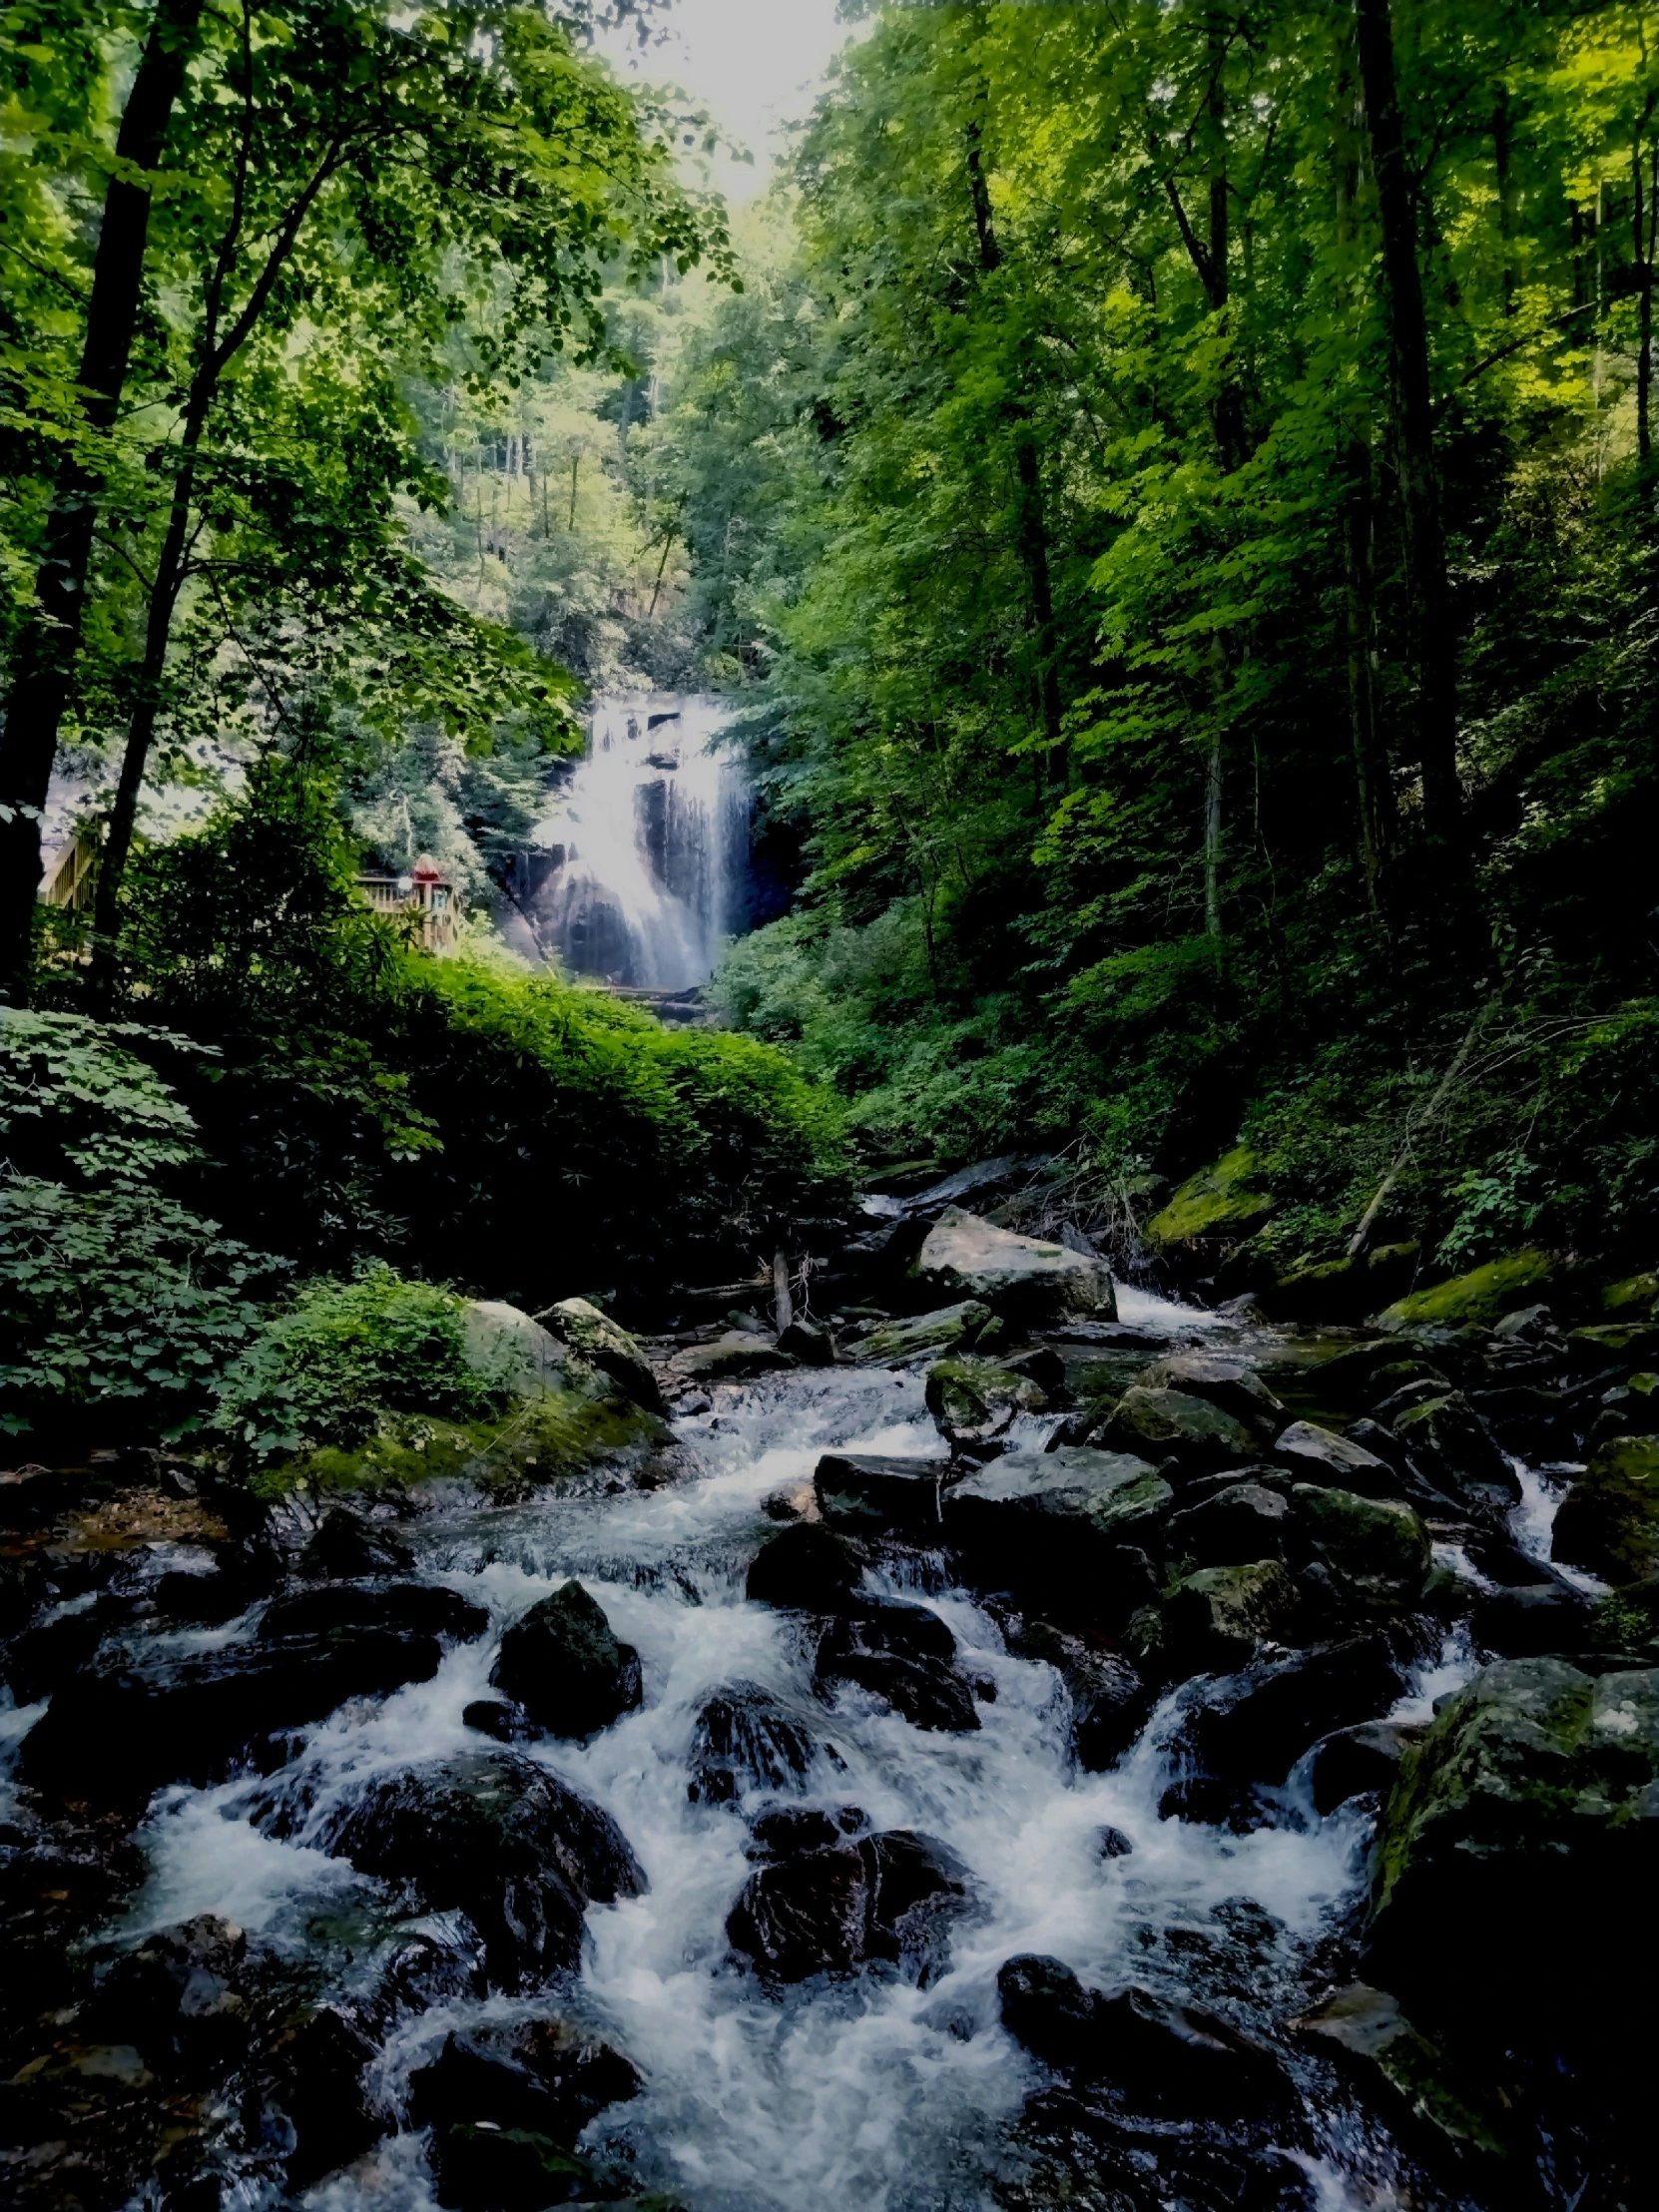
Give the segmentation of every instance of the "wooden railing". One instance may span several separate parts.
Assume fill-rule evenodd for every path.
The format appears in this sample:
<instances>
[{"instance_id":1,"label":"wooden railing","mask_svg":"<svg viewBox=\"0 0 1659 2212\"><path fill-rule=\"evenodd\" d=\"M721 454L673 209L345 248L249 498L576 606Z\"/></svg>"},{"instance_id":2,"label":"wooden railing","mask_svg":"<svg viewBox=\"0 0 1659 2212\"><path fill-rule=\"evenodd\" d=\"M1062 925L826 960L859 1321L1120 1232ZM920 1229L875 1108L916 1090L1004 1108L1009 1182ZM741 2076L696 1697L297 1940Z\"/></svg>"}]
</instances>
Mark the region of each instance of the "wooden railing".
<instances>
[{"instance_id":1,"label":"wooden railing","mask_svg":"<svg viewBox=\"0 0 1659 2212\"><path fill-rule=\"evenodd\" d=\"M357 879L359 890L373 910L395 920L412 919L418 923L417 935L427 951L446 950L455 940L459 916L452 885L433 874L424 873L418 866L411 876L397 877L382 873L361 873Z\"/></svg>"},{"instance_id":2,"label":"wooden railing","mask_svg":"<svg viewBox=\"0 0 1659 2212\"><path fill-rule=\"evenodd\" d=\"M78 834L63 850L44 878L38 895L45 904L78 911L92 904L99 847L89 838Z\"/></svg>"}]
</instances>

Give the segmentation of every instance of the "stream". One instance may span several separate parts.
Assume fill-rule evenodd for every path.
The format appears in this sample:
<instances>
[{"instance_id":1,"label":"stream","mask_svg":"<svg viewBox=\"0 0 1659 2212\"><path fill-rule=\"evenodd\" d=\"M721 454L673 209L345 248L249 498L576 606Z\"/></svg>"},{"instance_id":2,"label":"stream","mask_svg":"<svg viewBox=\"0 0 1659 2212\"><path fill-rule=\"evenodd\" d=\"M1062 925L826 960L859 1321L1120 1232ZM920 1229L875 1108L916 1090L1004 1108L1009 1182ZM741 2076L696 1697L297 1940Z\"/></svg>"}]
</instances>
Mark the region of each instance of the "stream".
<instances>
[{"instance_id":1,"label":"stream","mask_svg":"<svg viewBox=\"0 0 1659 2212\"><path fill-rule=\"evenodd\" d=\"M1322 1820L1292 1775L1276 1825L1241 1834L1160 1815L1173 1692L1114 1771L1081 1773L1068 1752L1068 1696L1050 1666L1009 1656L995 1622L927 1556L869 1591L922 1603L947 1623L980 1696L977 1734L925 1733L845 1683L830 1707L816 1699L796 1617L744 1599L743 1583L771 1493L806 1480L826 1448L942 1457L919 1376L844 1366L717 1386L714 1409L676 1423L699 1475L659 1491L568 1499L546 1492L505 1510L456 1499L406 1526L422 1574L489 1606L491 1633L447 1653L436 1676L374 1703L349 1704L311 1731L280 1775L163 1792L140 1836L152 1870L118 1934L124 1942L209 1913L326 1968L337 1995L362 1997L396 1936L377 1888L316 1846L330 1818L378 1778L482 1743L461 1715L487 1688L500 1630L574 1574L643 1661L644 1704L585 1745L536 1739L527 1752L613 1815L645 1871L644 1895L591 1911L580 1981L555 1989L556 2006L628 2054L646 2077L642 2094L594 2121L582 2145L631 2163L637 2191L662 2191L694 2212L932 2212L993 2205L992 2187L1019 2171L1018 2113L1043 2071L999 2024L996 1970L1014 1952L1050 1952L1102 1987L1130 1982L1208 2007L1266 2037L1329 1982L1362 1889L1372 1816L1363 1799ZM691 1803L687 1784L698 1706L715 1690L758 1683L808 1720L818 1747L800 1788L807 1803L858 1806L875 1829L915 1829L945 1842L971 1872L971 1909L955 1926L947 1968L922 1988L879 1968L770 1994L729 1948L725 1920L752 1869L745 1820L776 1795L760 1789L728 1807ZM1298 2135L1311 2208L1390 2201L1393 2154L1322 2066L1280 2043L1307 2106ZM417 2212L434 2203L421 2133L404 2130L308 2199L332 2212L368 2203ZM373 2085L394 2110L410 2069L431 2061L450 2030L550 2009L536 1996L440 2002L394 2032ZM1123 1316L1153 1338L1214 1344L1229 1325L1130 1291ZM1421 1718L1475 1667L1456 1635L1416 1669L1397 1717ZM1534 1481L1515 1521L1522 1540L1547 1545L1548 1494ZM195 1636L198 1647L250 1634L256 1616ZM1127 1855L1102 1857L1105 1827L1129 1839Z\"/></svg>"}]
</instances>

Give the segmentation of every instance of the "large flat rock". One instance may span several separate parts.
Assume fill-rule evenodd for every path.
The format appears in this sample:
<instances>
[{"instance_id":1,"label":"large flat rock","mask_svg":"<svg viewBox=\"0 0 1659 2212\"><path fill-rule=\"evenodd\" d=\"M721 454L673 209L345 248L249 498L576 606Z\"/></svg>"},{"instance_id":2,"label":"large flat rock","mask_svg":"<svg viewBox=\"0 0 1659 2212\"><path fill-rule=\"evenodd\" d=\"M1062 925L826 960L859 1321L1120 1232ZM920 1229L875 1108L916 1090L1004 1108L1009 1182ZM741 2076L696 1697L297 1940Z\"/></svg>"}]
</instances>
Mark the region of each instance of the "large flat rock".
<instances>
[{"instance_id":1,"label":"large flat rock","mask_svg":"<svg viewBox=\"0 0 1659 2212\"><path fill-rule=\"evenodd\" d=\"M912 1282L944 1301L978 1300L1011 1320L1035 1328L1080 1315L1115 1322L1116 1306L1111 1277L1103 1261L1059 1244L1016 1235L955 1207L947 1207L930 1231L909 1271Z\"/></svg>"}]
</instances>

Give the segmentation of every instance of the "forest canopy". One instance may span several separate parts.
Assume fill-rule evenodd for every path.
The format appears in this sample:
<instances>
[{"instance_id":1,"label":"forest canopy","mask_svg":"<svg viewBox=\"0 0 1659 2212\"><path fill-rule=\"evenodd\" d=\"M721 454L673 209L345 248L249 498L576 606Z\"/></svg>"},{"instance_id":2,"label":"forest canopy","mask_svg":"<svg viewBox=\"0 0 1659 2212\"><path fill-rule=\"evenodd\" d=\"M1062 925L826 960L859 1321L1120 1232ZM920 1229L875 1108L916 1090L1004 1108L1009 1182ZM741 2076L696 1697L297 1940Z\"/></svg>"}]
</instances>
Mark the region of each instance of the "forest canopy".
<instances>
[{"instance_id":1,"label":"forest canopy","mask_svg":"<svg viewBox=\"0 0 1659 2212\"><path fill-rule=\"evenodd\" d=\"M0 949L16 1004L189 1040L150 1054L216 1162L215 1236L309 1271L381 1261L529 1296L534 1272L503 1261L528 1157L575 1288L663 1254L718 1274L866 1171L1032 1149L1060 1154L1130 1241L1180 1180L1242 1146L1273 1205L1236 1286L1385 1242L1439 1273L1530 1244L1646 1265L1659 1227L1653 288L1659 198L1659 51L1638 5L1119 4L846 5L848 42L770 195L732 220L686 168L710 130L683 102L625 91L591 43L598 19L652 11L482 0L418 7L38 1L0 23L0 437L4 440ZM756 857L782 915L733 946L710 997L737 1036L662 1040L644 1017L507 968L488 944L507 876L600 692L657 686L722 694L756 790ZM470 913L462 961L432 960L366 913L355 876L431 853ZM34 897L43 826L92 853L96 902L73 912Z\"/></svg>"}]
</instances>

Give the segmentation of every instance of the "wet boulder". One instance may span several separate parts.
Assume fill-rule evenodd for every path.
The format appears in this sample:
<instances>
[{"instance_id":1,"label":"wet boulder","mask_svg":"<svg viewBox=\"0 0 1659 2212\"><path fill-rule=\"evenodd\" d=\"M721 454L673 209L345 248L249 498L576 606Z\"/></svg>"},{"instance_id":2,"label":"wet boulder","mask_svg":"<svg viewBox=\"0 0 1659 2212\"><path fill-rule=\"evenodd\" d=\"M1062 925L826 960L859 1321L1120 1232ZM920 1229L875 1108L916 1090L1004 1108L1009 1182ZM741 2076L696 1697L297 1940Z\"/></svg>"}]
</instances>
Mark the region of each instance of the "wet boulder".
<instances>
[{"instance_id":1,"label":"wet boulder","mask_svg":"<svg viewBox=\"0 0 1659 2212\"><path fill-rule=\"evenodd\" d=\"M936 1358L970 1350L984 1337L1000 1338L1006 1331L989 1306L978 1300L963 1300L937 1310L882 1325L860 1341L852 1352L855 1364L862 1366L902 1366L924 1358Z\"/></svg>"},{"instance_id":2,"label":"wet boulder","mask_svg":"<svg viewBox=\"0 0 1659 2212\"><path fill-rule=\"evenodd\" d=\"M191 1658L88 1667L65 1683L23 1744L22 1773L31 1786L54 1797L103 1804L142 1802L160 1785L177 1780L204 1784L228 1774L242 1758L265 1757L271 1736L320 1721L349 1698L381 1695L436 1674L443 1652L436 1637L368 1629L238 1644Z\"/></svg>"},{"instance_id":3,"label":"wet boulder","mask_svg":"<svg viewBox=\"0 0 1659 2212\"><path fill-rule=\"evenodd\" d=\"M943 1624L920 1607L890 1606L865 1615L844 1616L833 1623L818 1649L817 1674L821 1686L849 1681L882 1700L914 1726L928 1731L973 1732L980 1726L971 1690L950 1662L954 1644ZM951 1649L942 1651L932 1639L919 1640L906 1622L885 1617L914 1614L931 1623Z\"/></svg>"},{"instance_id":4,"label":"wet boulder","mask_svg":"<svg viewBox=\"0 0 1659 2212\"><path fill-rule=\"evenodd\" d=\"M368 1585L333 1584L276 1597L265 1609L256 1632L262 1641L296 1636L377 1629L469 1641L484 1633L489 1624L489 1612L450 1589L429 1584L397 1583Z\"/></svg>"},{"instance_id":5,"label":"wet boulder","mask_svg":"<svg viewBox=\"0 0 1659 2212\"><path fill-rule=\"evenodd\" d=\"M829 1453L820 1458L813 1479L820 1514L830 1527L853 1535L878 1533L886 1528L938 1532L940 1524L940 1488L949 1466L942 1460L870 1454Z\"/></svg>"},{"instance_id":6,"label":"wet boulder","mask_svg":"<svg viewBox=\"0 0 1659 2212\"><path fill-rule=\"evenodd\" d=\"M898 1830L788 1857L760 1868L745 1887L727 1923L731 1944L769 1981L793 1984L823 1972L844 1972L879 1960L897 1966L906 1979L925 1986L947 1963L951 1923L968 1905L969 1878L966 1868L944 1844L912 1831Z\"/></svg>"},{"instance_id":7,"label":"wet boulder","mask_svg":"<svg viewBox=\"0 0 1659 2212\"><path fill-rule=\"evenodd\" d=\"M1006 1433L1019 1412L1042 1412L1049 1403L1047 1390L1031 1377L1022 1375L987 1358L967 1355L935 1363L927 1372L926 1405L952 1445L966 1450L987 1445Z\"/></svg>"},{"instance_id":8,"label":"wet boulder","mask_svg":"<svg viewBox=\"0 0 1659 2212\"><path fill-rule=\"evenodd\" d=\"M661 1386L637 1339L590 1302L578 1297L557 1302L541 1319L553 1336L582 1362L605 1377L627 1397L647 1412L662 1416L669 1410Z\"/></svg>"},{"instance_id":9,"label":"wet boulder","mask_svg":"<svg viewBox=\"0 0 1659 2212\"><path fill-rule=\"evenodd\" d=\"M1333 1731L1314 1747L1310 1778L1315 1807L1323 1818L1356 1795L1375 1794L1385 1797L1394 1785L1405 1750L1423 1739L1424 1726L1376 1718Z\"/></svg>"},{"instance_id":10,"label":"wet boulder","mask_svg":"<svg viewBox=\"0 0 1659 2212\"><path fill-rule=\"evenodd\" d=\"M830 1614L847 1608L862 1574L865 1556L856 1542L820 1523L796 1522L765 1542L746 1575L746 1595L753 1601L787 1609ZM916 1462L923 1468L931 1462Z\"/></svg>"},{"instance_id":11,"label":"wet boulder","mask_svg":"<svg viewBox=\"0 0 1659 2212\"><path fill-rule=\"evenodd\" d=\"M1262 1455L1258 1433L1212 1399L1175 1388L1135 1384L1117 1403L1103 1437L1113 1449L1159 1463L1172 1458L1186 1475L1200 1474L1226 1467L1241 1467Z\"/></svg>"},{"instance_id":12,"label":"wet boulder","mask_svg":"<svg viewBox=\"0 0 1659 2212\"><path fill-rule=\"evenodd\" d=\"M1180 1692L1180 1717L1170 1743L1172 1782L1161 1809L1165 1814L1248 1827L1256 1824L1255 1785L1282 1785L1300 1758L1323 1736L1384 1713L1404 1691L1404 1673L1384 1637L1375 1634L1308 1646L1305 1650L1261 1653L1236 1675L1200 1678Z\"/></svg>"},{"instance_id":13,"label":"wet boulder","mask_svg":"<svg viewBox=\"0 0 1659 2212\"><path fill-rule=\"evenodd\" d=\"M303 2189L362 2155L387 2131L387 2121L377 2113L364 2083L364 2071L376 2053L358 2026L335 2007L321 2006L286 2024L259 2056L244 2101L244 2124L254 2137L279 2150L288 2188Z\"/></svg>"},{"instance_id":14,"label":"wet boulder","mask_svg":"<svg viewBox=\"0 0 1659 2212\"><path fill-rule=\"evenodd\" d=\"M762 1375L796 1369L800 1363L763 1334L733 1330L708 1345L688 1347L675 1355L669 1371L675 1383L682 1385L752 1379Z\"/></svg>"},{"instance_id":15,"label":"wet boulder","mask_svg":"<svg viewBox=\"0 0 1659 2212\"><path fill-rule=\"evenodd\" d=\"M299 1575L311 1579L347 1580L412 1572L415 1563L413 1551L391 1526L381 1520L370 1520L337 1505L326 1512L298 1555L296 1565Z\"/></svg>"},{"instance_id":16,"label":"wet boulder","mask_svg":"<svg viewBox=\"0 0 1659 2212\"><path fill-rule=\"evenodd\" d=\"M880 1698L914 1726L932 1731L971 1732L980 1726L970 1687L954 1669L955 1641L945 1623L925 1607L906 1603L863 1606L856 1612L832 1618L818 1646L815 1674L822 1687L849 1681Z\"/></svg>"},{"instance_id":17,"label":"wet boulder","mask_svg":"<svg viewBox=\"0 0 1659 2212\"><path fill-rule=\"evenodd\" d=\"M408 2109L412 2125L433 2128L433 2163L440 2204L492 2212L500 2205L572 2202L572 2194L608 2194L573 2148L578 2136L599 2113L638 2094L643 2077L623 2054L560 2017L486 2025L449 2035L435 2058L409 2076Z\"/></svg>"},{"instance_id":18,"label":"wet boulder","mask_svg":"<svg viewBox=\"0 0 1659 2212\"><path fill-rule=\"evenodd\" d=\"M783 1330L778 1339L778 1349L792 1357L803 1367L830 1367L836 1363L836 1346L834 1338L827 1328L807 1318L797 1318Z\"/></svg>"},{"instance_id":19,"label":"wet boulder","mask_svg":"<svg viewBox=\"0 0 1659 2212\"><path fill-rule=\"evenodd\" d=\"M695 1803L730 1805L752 1790L802 1792L816 1759L822 1755L834 1765L841 1764L831 1745L820 1745L811 1722L759 1684L738 1680L704 1700L694 1721L687 1796Z\"/></svg>"},{"instance_id":20,"label":"wet boulder","mask_svg":"<svg viewBox=\"0 0 1659 2212\"><path fill-rule=\"evenodd\" d=\"M1506 1508L1520 1500L1519 1482L1508 1462L1468 1399L1456 1391L1429 1397L1405 1408L1389 1424L1405 1448L1416 1473L1436 1488L1453 1497L1486 1494Z\"/></svg>"},{"instance_id":21,"label":"wet boulder","mask_svg":"<svg viewBox=\"0 0 1659 2212\"><path fill-rule=\"evenodd\" d=\"M1367 1602L1391 1606L1412 1604L1420 1596L1433 1559L1428 1531L1412 1508L1400 1501L1363 1497L1345 1489L1298 1483L1292 1493L1300 1525L1316 1559L1330 1571L1341 1588L1355 1592Z\"/></svg>"},{"instance_id":22,"label":"wet boulder","mask_svg":"<svg viewBox=\"0 0 1659 2212\"><path fill-rule=\"evenodd\" d=\"M1591 1642L1592 1606L1588 1598L1558 1582L1531 1582L1514 1587L1479 1593L1473 1602L1470 1625L1476 1642L1485 1651L1503 1658L1522 1658L1587 1650Z\"/></svg>"},{"instance_id":23,"label":"wet boulder","mask_svg":"<svg viewBox=\"0 0 1659 2212\"><path fill-rule=\"evenodd\" d=\"M1391 1471L1383 1461L1358 1442L1311 1421L1293 1422L1280 1433L1272 1455L1301 1481L1319 1484L1335 1484L1368 1495L1381 1494L1380 1485L1392 1485Z\"/></svg>"},{"instance_id":24,"label":"wet boulder","mask_svg":"<svg viewBox=\"0 0 1659 2212\"><path fill-rule=\"evenodd\" d=\"M164 2079L222 2077L247 2054L253 2030L249 1995L262 1963L242 1929L211 1914L156 1933L106 1965L76 2024L86 2040L134 2047L152 2073Z\"/></svg>"},{"instance_id":25,"label":"wet boulder","mask_svg":"<svg viewBox=\"0 0 1659 2212\"><path fill-rule=\"evenodd\" d=\"M307 1831L307 1839L404 1893L415 1911L464 1913L481 1935L492 1983L510 1989L531 1985L580 1961L585 1909L642 1894L645 1879L625 1838L610 1816L532 1760L507 1750L454 1755L375 1783Z\"/></svg>"},{"instance_id":26,"label":"wet boulder","mask_svg":"<svg viewBox=\"0 0 1659 2212\"><path fill-rule=\"evenodd\" d=\"M751 1857L774 1860L838 1846L849 1836L854 1836L869 1824L857 1806L841 1805L831 1809L816 1806L777 1806L756 1816L751 1823Z\"/></svg>"},{"instance_id":27,"label":"wet boulder","mask_svg":"<svg viewBox=\"0 0 1659 2212\"><path fill-rule=\"evenodd\" d=\"M1260 1481L1247 1480L1225 1486L1208 1497L1174 1514L1168 1524L1168 1548L1171 1559L1190 1560L1200 1566L1229 1565L1288 1555L1293 1528L1290 1503L1281 1489L1265 1487Z\"/></svg>"},{"instance_id":28,"label":"wet boulder","mask_svg":"<svg viewBox=\"0 0 1659 2212\"><path fill-rule=\"evenodd\" d=\"M1541 2036L1547 2049L1591 2037L1626 2007L1637 1923L1659 1879L1659 1671L1610 1672L1593 1677L1557 1657L1497 1662L1442 1703L1424 1740L1409 1752L1379 1820L1366 1973L1429 2020L1447 2020L1499 2045Z\"/></svg>"},{"instance_id":29,"label":"wet boulder","mask_svg":"<svg viewBox=\"0 0 1659 2212\"><path fill-rule=\"evenodd\" d=\"M1146 1601L1144 1545L1156 1535L1174 1500L1170 1486L1144 1458L1064 1445L1054 1451L1009 1453L976 1470L946 1491L943 1506L944 1532L977 1587L1028 1589L1043 1610L1109 1618Z\"/></svg>"},{"instance_id":30,"label":"wet boulder","mask_svg":"<svg viewBox=\"0 0 1659 2212\"><path fill-rule=\"evenodd\" d=\"M1040 1327L1078 1314L1116 1321L1115 1295L1109 1271L1098 1256L1076 1252L1064 1245L1016 1235L953 1206L944 1208L909 1268L909 1280L917 1297L979 1301L1008 1320L1026 1327Z\"/></svg>"},{"instance_id":31,"label":"wet boulder","mask_svg":"<svg viewBox=\"0 0 1659 2212\"><path fill-rule=\"evenodd\" d=\"M1566 1338L1570 1368L1579 1375L1593 1375L1617 1368L1627 1374L1659 1365L1659 1324L1638 1321L1599 1324L1573 1329Z\"/></svg>"},{"instance_id":32,"label":"wet boulder","mask_svg":"<svg viewBox=\"0 0 1659 2212\"><path fill-rule=\"evenodd\" d=\"M1408 2019L1395 1996L1362 1981L1338 1989L1310 2011L1287 2023L1291 2032L1308 2047L1331 2059L1410 2137L1415 2137L1429 2156L1449 2148L1460 2157L1467 2153L1504 2155L1509 2147L1500 2098L1458 2076L1443 2050Z\"/></svg>"},{"instance_id":33,"label":"wet boulder","mask_svg":"<svg viewBox=\"0 0 1659 2212\"><path fill-rule=\"evenodd\" d=\"M1572 1457L1575 1444L1571 1406L1561 1390L1532 1384L1518 1383L1469 1391L1468 1402L1504 1452L1514 1453L1533 1464Z\"/></svg>"},{"instance_id":34,"label":"wet boulder","mask_svg":"<svg viewBox=\"0 0 1659 2212\"><path fill-rule=\"evenodd\" d=\"M1156 1389L1167 1388L1211 1401L1268 1443L1288 1424L1287 1410L1247 1362L1209 1353L1182 1353L1156 1363L1137 1380L1142 1385Z\"/></svg>"},{"instance_id":35,"label":"wet boulder","mask_svg":"<svg viewBox=\"0 0 1659 2212\"><path fill-rule=\"evenodd\" d=\"M597 1733L639 1706L643 1692L638 1652L615 1637L604 1611L580 1582L574 1579L532 1607L505 1635L490 1681L554 1736L581 1739Z\"/></svg>"},{"instance_id":36,"label":"wet boulder","mask_svg":"<svg viewBox=\"0 0 1659 2212\"><path fill-rule=\"evenodd\" d=\"M1274 2052L1209 2011L1173 2002L1132 1984L1112 1995L1083 1985L1069 1967L1051 1957L1026 1954L1007 1960L997 1972L1001 2017L1010 2033L1044 2063L1072 2079L1104 2083L1137 2110L1191 2117L1254 2117L1283 2108L1291 2099L1290 2082Z\"/></svg>"},{"instance_id":37,"label":"wet boulder","mask_svg":"<svg viewBox=\"0 0 1659 2212\"><path fill-rule=\"evenodd\" d=\"M1294 1641L1306 1600L1282 1563L1271 1559L1199 1570L1182 1578L1161 1605L1161 1659L1166 1675L1202 1670L1229 1672L1245 1665L1263 1643Z\"/></svg>"},{"instance_id":38,"label":"wet boulder","mask_svg":"<svg viewBox=\"0 0 1659 2212\"><path fill-rule=\"evenodd\" d=\"M1072 1704L1072 1745L1078 1765L1086 1771L1102 1772L1111 1768L1136 1742L1155 1702L1154 1693L1124 1654L1080 1635L1069 1634L1042 1620L1009 1624L1008 1648L1021 1658L1046 1663L1058 1671Z\"/></svg>"},{"instance_id":39,"label":"wet boulder","mask_svg":"<svg viewBox=\"0 0 1659 2212\"><path fill-rule=\"evenodd\" d=\"M1552 1557L1617 1584L1645 1579L1659 1569L1659 1437L1633 1435L1615 1439L1597 1452L1559 1506L1552 1529Z\"/></svg>"}]
</instances>

